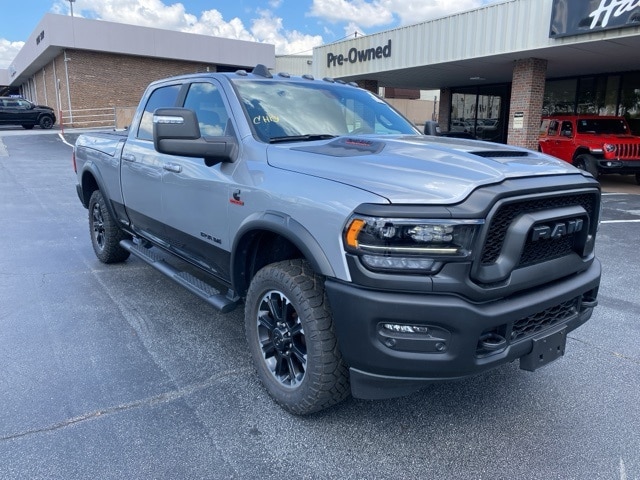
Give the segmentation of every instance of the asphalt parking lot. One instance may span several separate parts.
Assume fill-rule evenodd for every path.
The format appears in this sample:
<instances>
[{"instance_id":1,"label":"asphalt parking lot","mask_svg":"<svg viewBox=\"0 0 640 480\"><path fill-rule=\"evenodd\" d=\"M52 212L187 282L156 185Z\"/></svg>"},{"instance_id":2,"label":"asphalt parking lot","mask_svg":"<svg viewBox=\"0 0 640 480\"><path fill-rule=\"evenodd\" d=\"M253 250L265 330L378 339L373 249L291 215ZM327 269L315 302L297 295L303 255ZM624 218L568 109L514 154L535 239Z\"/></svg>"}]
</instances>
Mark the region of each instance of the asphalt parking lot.
<instances>
[{"instance_id":1,"label":"asphalt parking lot","mask_svg":"<svg viewBox=\"0 0 640 480\"><path fill-rule=\"evenodd\" d=\"M569 335L565 357L531 374L511 364L470 380L432 385L406 398L372 402L351 399L335 408L302 419L288 414L271 401L254 374L245 344L241 308L224 316L135 258L116 266L103 265L95 258L88 234L87 212L77 200L70 148L56 132L24 132L19 128L0 128L0 433L0 479L211 479L226 478L299 479L640 479L640 247L640 189L630 177L603 179L604 210L596 249L604 267L598 307L590 321Z\"/></svg>"}]
</instances>

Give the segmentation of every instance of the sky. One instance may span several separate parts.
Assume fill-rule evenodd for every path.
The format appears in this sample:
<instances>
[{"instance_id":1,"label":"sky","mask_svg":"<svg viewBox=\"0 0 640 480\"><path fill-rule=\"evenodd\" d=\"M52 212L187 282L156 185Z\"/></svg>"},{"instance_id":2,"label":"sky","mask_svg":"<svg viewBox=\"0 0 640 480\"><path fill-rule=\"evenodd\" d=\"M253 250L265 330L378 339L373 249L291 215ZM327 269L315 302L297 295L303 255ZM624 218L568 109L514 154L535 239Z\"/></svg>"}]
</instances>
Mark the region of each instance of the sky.
<instances>
[{"instance_id":1,"label":"sky","mask_svg":"<svg viewBox=\"0 0 640 480\"><path fill-rule=\"evenodd\" d=\"M449 15L506 0L183 0L179 2L171 0L75 0L73 4L73 16L123 23L274 44L277 54L311 55L314 47L363 34L370 34ZM26 0L16 1L3 0L4 5L0 14L0 69L7 69L46 12L70 15L70 0Z\"/></svg>"}]
</instances>

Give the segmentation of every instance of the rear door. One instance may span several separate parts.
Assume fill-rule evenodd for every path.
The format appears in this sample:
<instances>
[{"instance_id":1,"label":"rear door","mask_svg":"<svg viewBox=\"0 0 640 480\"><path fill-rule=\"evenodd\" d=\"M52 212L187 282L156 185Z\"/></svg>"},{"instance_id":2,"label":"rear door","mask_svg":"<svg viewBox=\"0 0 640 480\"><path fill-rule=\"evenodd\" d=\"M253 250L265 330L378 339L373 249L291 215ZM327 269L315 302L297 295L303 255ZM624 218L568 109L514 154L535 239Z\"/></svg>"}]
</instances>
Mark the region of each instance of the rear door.
<instances>
[{"instance_id":1,"label":"rear door","mask_svg":"<svg viewBox=\"0 0 640 480\"><path fill-rule=\"evenodd\" d=\"M182 83L162 84L150 94L141 115L135 119L130 133L121 156L121 183L123 196L127 214L135 230L162 243L166 243L166 232L162 223L162 184L163 166L171 160L171 156L161 154L155 150L153 143L153 112L158 108L175 106L182 87Z\"/></svg>"}]
</instances>

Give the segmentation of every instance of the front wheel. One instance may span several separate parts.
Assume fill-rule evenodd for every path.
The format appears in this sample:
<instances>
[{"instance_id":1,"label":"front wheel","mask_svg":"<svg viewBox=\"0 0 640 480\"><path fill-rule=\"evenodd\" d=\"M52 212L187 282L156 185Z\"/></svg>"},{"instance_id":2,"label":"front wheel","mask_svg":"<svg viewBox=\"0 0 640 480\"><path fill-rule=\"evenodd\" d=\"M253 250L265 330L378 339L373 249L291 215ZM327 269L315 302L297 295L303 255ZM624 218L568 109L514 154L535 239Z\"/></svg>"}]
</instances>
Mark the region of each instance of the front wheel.
<instances>
[{"instance_id":1,"label":"front wheel","mask_svg":"<svg viewBox=\"0 0 640 480\"><path fill-rule=\"evenodd\" d=\"M295 259L272 264L261 269L252 280L246 299L245 316L245 330L249 348L259 377L271 396L289 412L300 415L310 414L340 402L349 395L348 372L338 348L323 278L315 274L305 260Z\"/></svg>"},{"instance_id":2,"label":"front wheel","mask_svg":"<svg viewBox=\"0 0 640 480\"><path fill-rule=\"evenodd\" d=\"M589 173L596 179L598 178L597 159L591 155L586 154L582 154L577 157L574 162L574 166Z\"/></svg>"},{"instance_id":3,"label":"front wheel","mask_svg":"<svg viewBox=\"0 0 640 480\"><path fill-rule=\"evenodd\" d=\"M128 235L120 229L111 215L108 210L103 196L100 190L95 190L91 195L88 208L89 214L89 226L93 249L98 259L105 264L123 262L129 257L130 253L119 245L120 241L129 237Z\"/></svg>"}]
</instances>

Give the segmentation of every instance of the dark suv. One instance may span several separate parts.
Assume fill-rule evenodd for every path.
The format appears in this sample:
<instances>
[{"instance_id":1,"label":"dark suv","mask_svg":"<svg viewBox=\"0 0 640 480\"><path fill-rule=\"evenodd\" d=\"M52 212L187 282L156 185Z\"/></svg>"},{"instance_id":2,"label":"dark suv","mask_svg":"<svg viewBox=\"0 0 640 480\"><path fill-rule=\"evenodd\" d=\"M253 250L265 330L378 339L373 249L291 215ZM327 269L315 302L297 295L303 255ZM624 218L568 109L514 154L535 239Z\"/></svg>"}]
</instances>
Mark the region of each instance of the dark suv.
<instances>
[{"instance_id":1,"label":"dark suv","mask_svg":"<svg viewBox=\"0 0 640 480\"><path fill-rule=\"evenodd\" d=\"M50 129L56 123L56 118L53 108L46 106L36 105L29 101L21 98L7 97L0 97L0 125L20 125L26 129L30 129L37 125L44 129Z\"/></svg>"}]
</instances>

